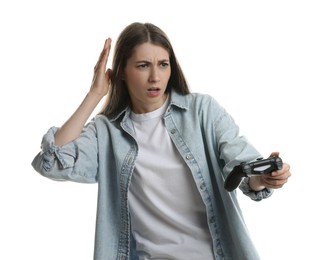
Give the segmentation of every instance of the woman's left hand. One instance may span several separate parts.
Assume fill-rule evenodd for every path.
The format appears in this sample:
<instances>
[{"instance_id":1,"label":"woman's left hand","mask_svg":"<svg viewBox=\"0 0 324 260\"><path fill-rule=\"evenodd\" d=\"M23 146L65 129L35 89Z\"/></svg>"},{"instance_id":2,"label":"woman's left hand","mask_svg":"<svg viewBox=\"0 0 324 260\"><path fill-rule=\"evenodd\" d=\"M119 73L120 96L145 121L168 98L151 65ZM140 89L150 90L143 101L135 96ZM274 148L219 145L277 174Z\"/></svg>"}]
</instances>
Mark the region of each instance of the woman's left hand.
<instances>
[{"instance_id":1,"label":"woman's left hand","mask_svg":"<svg viewBox=\"0 0 324 260\"><path fill-rule=\"evenodd\" d=\"M268 188L276 189L281 188L288 182L288 179L291 175L290 169L290 165L286 163L283 163L283 165L282 169L266 174L261 175L260 178L260 184L265 187Z\"/></svg>"},{"instance_id":2,"label":"woman's left hand","mask_svg":"<svg viewBox=\"0 0 324 260\"><path fill-rule=\"evenodd\" d=\"M288 181L288 179L291 175L290 169L290 165L287 163L283 163L282 169L266 174L263 174L259 176L254 176L250 177L249 184L251 189L257 191L267 188L278 189L283 187ZM269 156L279 156L279 152L274 152Z\"/></svg>"}]
</instances>

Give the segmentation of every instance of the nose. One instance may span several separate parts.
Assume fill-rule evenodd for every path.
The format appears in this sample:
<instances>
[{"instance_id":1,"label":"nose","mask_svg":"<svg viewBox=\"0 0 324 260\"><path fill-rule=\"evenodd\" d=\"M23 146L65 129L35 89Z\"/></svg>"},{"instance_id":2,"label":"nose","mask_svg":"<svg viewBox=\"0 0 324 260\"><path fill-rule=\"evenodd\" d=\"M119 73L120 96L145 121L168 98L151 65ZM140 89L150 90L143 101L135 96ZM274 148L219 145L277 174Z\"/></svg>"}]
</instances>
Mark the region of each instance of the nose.
<instances>
[{"instance_id":1,"label":"nose","mask_svg":"<svg viewBox=\"0 0 324 260\"><path fill-rule=\"evenodd\" d=\"M159 75L158 68L154 67L151 67L149 78L150 83L151 82L155 82L159 81Z\"/></svg>"}]
</instances>

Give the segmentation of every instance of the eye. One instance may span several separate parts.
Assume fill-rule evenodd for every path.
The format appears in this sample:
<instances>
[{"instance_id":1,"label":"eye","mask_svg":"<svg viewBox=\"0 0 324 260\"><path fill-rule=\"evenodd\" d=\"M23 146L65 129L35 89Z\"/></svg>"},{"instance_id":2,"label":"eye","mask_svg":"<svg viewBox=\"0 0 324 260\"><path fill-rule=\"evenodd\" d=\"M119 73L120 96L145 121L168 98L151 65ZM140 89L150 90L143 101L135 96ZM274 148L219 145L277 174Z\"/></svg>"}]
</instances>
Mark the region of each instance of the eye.
<instances>
[{"instance_id":1,"label":"eye","mask_svg":"<svg viewBox=\"0 0 324 260\"><path fill-rule=\"evenodd\" d=\"M147 68L148 66L148 64L146 63L140 63L142 64L138 64L137 67L138 68Z\"/></svg>"},{"instance_id":2,"label":"eye","mask_svg":"<svg viewBox=\"0 0 324 260\"><path fill-rule=\"evenodd\" d=\"M169 63L167 62L161 62L160 66L164 68L168 67L169 65Z\"/></svg>"}]
</instances>

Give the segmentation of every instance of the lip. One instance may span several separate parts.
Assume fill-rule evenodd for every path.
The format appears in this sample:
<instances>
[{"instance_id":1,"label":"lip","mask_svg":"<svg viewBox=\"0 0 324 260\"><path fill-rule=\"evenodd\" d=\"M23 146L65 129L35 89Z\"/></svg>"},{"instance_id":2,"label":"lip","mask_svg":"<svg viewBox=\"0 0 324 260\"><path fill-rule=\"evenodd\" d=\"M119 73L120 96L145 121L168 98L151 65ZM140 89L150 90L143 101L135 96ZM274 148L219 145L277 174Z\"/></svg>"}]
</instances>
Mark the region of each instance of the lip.
<instances>
[{"instance_id":1,"label":"lip","mask_svg":"<svg viewBox=\"0 0 324 260\"><path fill-rule=\"evenodd\" d=\"M161 89L157 87L151 87L147 89L148 96L153 97L155 97L159 95L161 91Z\"/></svg>"}]
</instances>

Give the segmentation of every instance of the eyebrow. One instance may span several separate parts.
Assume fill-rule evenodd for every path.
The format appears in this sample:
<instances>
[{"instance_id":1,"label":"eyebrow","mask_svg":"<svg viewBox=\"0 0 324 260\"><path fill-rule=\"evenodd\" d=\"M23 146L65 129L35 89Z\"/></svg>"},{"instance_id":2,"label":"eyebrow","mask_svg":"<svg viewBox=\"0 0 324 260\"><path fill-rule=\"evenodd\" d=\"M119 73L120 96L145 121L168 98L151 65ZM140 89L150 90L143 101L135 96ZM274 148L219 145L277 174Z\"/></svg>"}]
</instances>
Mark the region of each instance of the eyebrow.
<instances>
[{"instance_id":1,"label":"eyebrow","mask_svg":"<svg viewBox=\"0 0 324 260\"><path fill-rule=\"evenodd\" d=\"M134 62L138 64L139 63L149 63L149 64L153 63L147 60L140 60L138 61ZM166 62L170 62L169 59L163 59L158 61L160 62L158 63Z\"/></svg>"}]
</instances>

